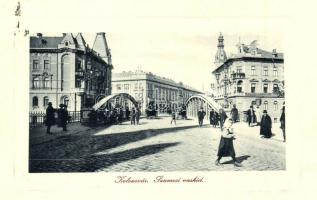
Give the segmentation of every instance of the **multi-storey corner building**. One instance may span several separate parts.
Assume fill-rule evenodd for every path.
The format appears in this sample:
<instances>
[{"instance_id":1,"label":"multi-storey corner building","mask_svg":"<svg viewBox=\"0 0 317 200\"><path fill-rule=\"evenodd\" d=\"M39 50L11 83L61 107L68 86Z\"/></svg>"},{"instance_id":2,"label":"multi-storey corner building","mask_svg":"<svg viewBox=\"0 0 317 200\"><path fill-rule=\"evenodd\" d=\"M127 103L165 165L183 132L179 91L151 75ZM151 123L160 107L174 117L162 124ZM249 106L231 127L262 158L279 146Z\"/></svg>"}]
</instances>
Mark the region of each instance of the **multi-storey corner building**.
<instances>
[{"instance_id":1,"label":"multi-storey corner building","mask_svg":"<svg viewBox=\"0 0 317 200\"><path fill-rule=\"evenodd\" d=\"M283 54L278 52L274 49L270 52L257 48L256 40L249 45L238 44L238 53L235 54L227 58L225 56L221 57L218 55L225 55L223 47L223 36L220 34L218 41L218 51L215 60L216 67L212 73L216 81L215 86L215 100L227 108L231 108L235 104L240 111L245 111L252 105L258 105L262 111L266 109L276 123L280 115L280 109L282 108L284 100L284 61Z\"/></svg>"},{"instance_id":2,"label":"multi-storey corner building","mask_svg":"<svg viewBox=\"0 0 317 200\"><path fill-rule=\"evenodd\" d=\"M43 111L46 109L48 102L52 102L54 108L61 104L67 104L69 111L79 111L83 107L90 107L100 98L105 96L111 94L111 76L113 67L111 61L111 54L106 41L105 33L97 33L92 49L88 47L81 33L79 32L75 38L71 32L58 37L44 36L40 33L35 36L30 36L30 78L30 111Z\"/></svg>"},{"instance_id":3,"label":"multi-storey corner building","mask_svg":"<svg viewBox=\"0 0 317 200\"><path fill-rule=\"evenodd\" d=\"M149 73L138 70L134 72L128 72L114 73L112 83L113 93L127 93L134 97L138 102L140 106L142 111L143 111L151 104L157 109L161 110L167 107L167 106L173 109L176 109L183 105L189 97L195 94L201 94L201 92L183 84L184 83L176 83L175 81Z\"/></svg>"}]
</instances>

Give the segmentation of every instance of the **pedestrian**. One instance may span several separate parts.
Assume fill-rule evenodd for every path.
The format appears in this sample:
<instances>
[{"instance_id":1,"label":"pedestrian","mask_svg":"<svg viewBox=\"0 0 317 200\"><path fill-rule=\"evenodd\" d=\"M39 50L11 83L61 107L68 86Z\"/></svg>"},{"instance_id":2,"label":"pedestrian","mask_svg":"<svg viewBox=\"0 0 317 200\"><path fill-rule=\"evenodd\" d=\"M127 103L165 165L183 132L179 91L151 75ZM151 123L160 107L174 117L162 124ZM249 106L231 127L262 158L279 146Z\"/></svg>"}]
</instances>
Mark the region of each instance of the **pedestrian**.
<instances>
[{"instance_id":1,"label":"pedestrian","mask_svg":"<svg viewBox=\"0 0 317 200\"><path fill-rule=\"evenodd\" d=\"M206 114L202 107L201 107L199 111L198 112L198 118L199 126L202 127L203 123L204 116L206 115Z\"/></svg>"},{"instance_id":2,"label":"pedestrian","mask_svg":"<svg viewBox=\"0 0 317 200\"><path fill-rule=\"evenodd\" d=\"M226 157L231 156L233 161L234 166L239 167L241 167L241 164L237 162L235 155L235 150L233 144L233 140L237 139L235 137L234 131L232 127L233 122L231 118L227 118L224 124L222 132L221 137L219 144L217 156L218 156L217 160L215 162L216 165L221 165L220 160L222 157Z\"/></svg>"},{"instance_id":3,"label":"pedestrian","mask_svg":"<svg viewBox=\"0 0 317 200\"><path fill-rule=\"evenodd\" d=\"M254 123L255 119L255 113L253 109L253 106L250 106L250 108L247 112L248 124L250 126Z\"/></svg>"},{"instance_id":4,"label":"pedestrian","mask_svg":"<svg viewBox=\"0 0 317 200\"><path fill-rule=\"evenodd\" d=\"M60 118L61 125L63 129L63 131L67 131L67 126L68 116L67 105L65 105L63 104L60 110L61 113L60 114L61 120Z\"/></svg>"},{"instance_id":5,"label":"pedestrian","mask_svg":"<svg viewBox=\"0 0 317 200\"><path fill-rule=\"evenodd\" d=\"M141 112L139 108L138 109L137 107L135 116L136 122L136 124L139 125L140 115L141 117Z\"/></svg>"},{"instance_id":6,"label":"pedestrian","mask_svg":"<svg viewBox=\"0 0 317 200\"><path fill-rule=\"evenodd\" d=\"M47 126L47 130L46 132L47 134L51 134L50 130L51 126L53 126L54 125L56 121L55 120L55 112L56 110L52 107L52 103L50 102L49 101L48 106L46 110L46 114L45 125Z\"/></svg>"},{"instance_id":7,"label":"pedestrian","mask_svg":"<svg viewBox=\"0 0 317 200\"><path fill-rule=\"evenodd\" d=\"M126 108L126 119L129 120L130 118L130 111L128 105Z\"/></svg>"},{"instance_id":8,"label":"pedestrian","mask_svg":"<svg viewBox=\"0 0 317 200\"><path fill-rule=\"evenodd\" d=\"M212 109L209 114L210 120L210 125L214 126L214 125L215 121L214 123L215 118L214 120L215 116L215 112L214 109Z\"/></svg>"},{"instance_id":9,"label":"pedestrian","mask_svg":"<svg viewBox=\"0 0 317 200\"><path fill-rule=\"evenodd\" d=\"M135 108L132 108L131 115L131 126L132 124L135 125L136 113Z\"/></svg>"},{"instance_id":10,"label":"pedestrian","mask_svg":"<svg viewBox=\"0 0 317 200\"><path fill-rule=\"evenodd\" d=\"M219 120L220 117L218 112L215 112L214 117L214 126L212 127L216 128L218 126Z\"/></svg>"},{"instance_id":11,"label":"pedestrian","mask_svg":"<svg viewBox=\"0 0 317 200\"><path fill-rule=\"evenodd\" d=\"M232 109L231 110L231 116L234 124L235 123L238 121L238 109L237 109L235 104L234 104Z\"/></svg>"},{"instance_id":12,"label":"pedestrian","mask_svg":"<svg viewBox=\"0 0 317 200\"><path fill-rule=\"evenodd\" d=\"M121 124L123 120L123 110L124 109L120 108L118 114L118 120L119 124Z\"/></svg>"},{"instance_id":13,"label":"pedestrian","mask_svg":"<svg viewBox=\"0 0 317 200\"><path fill-rule=\"evenodd\" d=\"M280 121L281 125L280 128L282 129L283 133L283 141L286 142L285 127L285 104L283 104L282 113L280 117Z\"/></svg>"},{"instance_id":14,"label":"pedestrian","mask_svg":"<svg viewBox=\"0 0 317 200\"><path fill-rule=\"evenodd\" d=\"M271 117L268 115L266 109L265 111L264 109L262 118L261 120L260 135L265 138L271 138L272 134L271 130L272 126L272 124Z\"/></svg>"},{"instance_id":15,"label":"pedestrian","mask_svg":"<svg viewBox=\"0 0 317 200\"><path fill-rule=\"evenodd\" d=\"M254 111L255 115L255 122L258 124L256 125L260 125L261 121L261 112L259 106L257 106Z\"/></svg>"},{"instance_id":16,"label":"pedestrian","mask_svg":"<svg viewBox=\"0 0 317 200\"><path fill-rule=\"evenodd\" d=\"M174 109L171 114L172 119L171 120L171 125L174 120L174 122L175 126L176 124L176 113Z\"/></svg>"},{"instance_id":17,"label":"pedestrian","mask_svg":"<svg viewBox=\"0 0 317 200\"><path fill-rule=\"evenodd\" d=\"M219 111L220 111L219 116L219 121L221 130L223 130L223 127L225 120L226 122L227 116L225 112L224 109L221 108Z\"/></svg>"}]
</instances>

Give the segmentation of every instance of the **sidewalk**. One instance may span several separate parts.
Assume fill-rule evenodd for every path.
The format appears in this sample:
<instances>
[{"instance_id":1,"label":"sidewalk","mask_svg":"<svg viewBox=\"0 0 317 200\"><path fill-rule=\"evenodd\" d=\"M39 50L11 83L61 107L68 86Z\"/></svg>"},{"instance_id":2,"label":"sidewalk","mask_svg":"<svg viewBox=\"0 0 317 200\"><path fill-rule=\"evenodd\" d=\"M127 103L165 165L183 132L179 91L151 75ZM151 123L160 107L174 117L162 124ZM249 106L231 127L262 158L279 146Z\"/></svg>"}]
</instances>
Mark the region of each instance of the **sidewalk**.
<instances>
[{"instance_id":1,"label":"sidewalk","mask_svg":"<svg viewBox=\"0 0 317 200\"><path fill-rule=\"evenodd\" d=\"M46 131L47 126L42 126L33 128L29 130L29 142L30 146L50 141L62 136L83 133L94 129L98 129L98 127L92 127L84 126L79 122L75 122L67 125L67 130L69 131L64 131L63 132L62 127L55 126L57 125L51 127L51 134L47 134Z\"/></svg>"}]
</instances>

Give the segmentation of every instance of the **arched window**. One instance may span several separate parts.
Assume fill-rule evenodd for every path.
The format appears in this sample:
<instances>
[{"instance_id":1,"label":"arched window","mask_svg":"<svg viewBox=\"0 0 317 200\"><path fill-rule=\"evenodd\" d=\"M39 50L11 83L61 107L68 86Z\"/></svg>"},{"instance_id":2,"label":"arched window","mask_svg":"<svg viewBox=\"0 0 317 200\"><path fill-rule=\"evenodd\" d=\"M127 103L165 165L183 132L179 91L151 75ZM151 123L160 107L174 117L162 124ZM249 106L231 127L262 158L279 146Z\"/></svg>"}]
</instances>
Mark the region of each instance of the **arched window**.
<instances>
[{"instance_id":1,"label":"arched window","mask_svg":"<svg viewBox=\"0 0 317 200\"><path fill-rule=\"evenodd\" d=\"M266 93L268 92L268 84L266 82L263 86L263 92Z\"/></svg>"},{"instance_id":2,"label":"arched window","mask_svg":"<svg viewBox=\"0 0 317 200\"><path fill-rule=\"evenodd\" d=\"M268 101L264 101L264 110L268 110Z\"/></svg>"},{"instance_id":3,"label":"arched window","mask_svg":"<svg viewBox=\"0 0 317 200\"><path fill-rule=\"evenodd\" d=\"M278 109L278 102L276 101L274 101L274 110L277 111Z\"/></svg>"},{"instance_id":4,"label":"arched window","mask_svg":"<svg viewBox=\"0 0 317 200\"><path fill-rule=\"evenodd\" d=\"M251 83L251 93L255 93L256 85L256 83Z\"/></svg>"},{"instance_id":5,"label":"arched window","mask_svg":"<svg viewBox=\"0 0 317 200\"><path fill-rule=\"evenodd\" d=\"M61 99L61 103L66 105L67 106L68 106L69 98L67 96L63 96Z\"/></svg>"},{"instance_id":6,"label":"arched window","mask_svg":"<svg viewBox=\"0 0 317 200\"><path fill-rule=\"evenodd\" d=\"M43 84L44 88L50 88L50 81L48 77L45 77L43 81Z\"/></svg>"},{"instance_id":7,"label":"arched window","mask_svg":"<svg viewBox=\"0 0 317 200\"><path fill-rule=\"evenodd\" d=\"M32 82L33 88L40 88L39 82L39 78L37 77L36 77L32 79L34 80Z\"/></svg>"},{"instance_id":8,"label":"arched window","mask_svg":"<svg viewBox=\"0 0 317 200\"><path fill-rule=\"evenodd\" d=\"M273 87L273 92L276 93L280 90L279 89L278 84L274 84Z\"/></svg>"},{"instance_id":9,"label":"arched window","mask_svg":"<svg viewBox=\"0 0 317 200\"><path fill-rule=\"evenodd\" d=\"M32 105L33 107L38 106L38 97L36 96L35 95L32 99Z\"/></svg>"},{"instance_id":10,"label":"arched window","mask_svg":"<svg viewBox=\"0 0 317 200\"><path fill-rule=\"evenodd\" d=\"M239 80L241 81L238 81L237 86L237 91L238 93L242 93L243 92L242 87L243 81Z\"/></svg>"},{"instance_id":11,"label":"arched window","mask_svg":"<svg viewBox=\"0 0 317 200\"><path fill-rule=\"evenodd\" d=\"M43 106L46 107L47 107L49 102L49 99L46 95L43 99Z\"/></svg>"}]
</instances>

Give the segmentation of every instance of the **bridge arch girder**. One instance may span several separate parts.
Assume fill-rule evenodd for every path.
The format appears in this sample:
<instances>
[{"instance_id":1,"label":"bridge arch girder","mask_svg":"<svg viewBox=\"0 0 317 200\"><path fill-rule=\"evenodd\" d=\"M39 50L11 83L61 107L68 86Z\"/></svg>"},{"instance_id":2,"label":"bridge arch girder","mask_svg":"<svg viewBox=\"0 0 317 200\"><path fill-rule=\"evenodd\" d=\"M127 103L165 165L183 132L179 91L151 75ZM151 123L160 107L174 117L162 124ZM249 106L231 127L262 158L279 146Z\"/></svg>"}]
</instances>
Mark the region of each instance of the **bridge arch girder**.
<instances>
[{"instance_id":1,"label":"bridge arch girder","mask_svg":"<svg viewBox=\"0 0 317 200\"><path fill-rule=\"evenodd\" d=\"M103 106L105 104L106 104L114 99L118 97L122 97L126 99L128 99L132 102L135 107L139 106L138 105L137 101L134 98L134 97L127 93L116 93L118 94L113 94L106 96L96 103L92 108L96 110Z\"/></svg>"}]
</instances>

